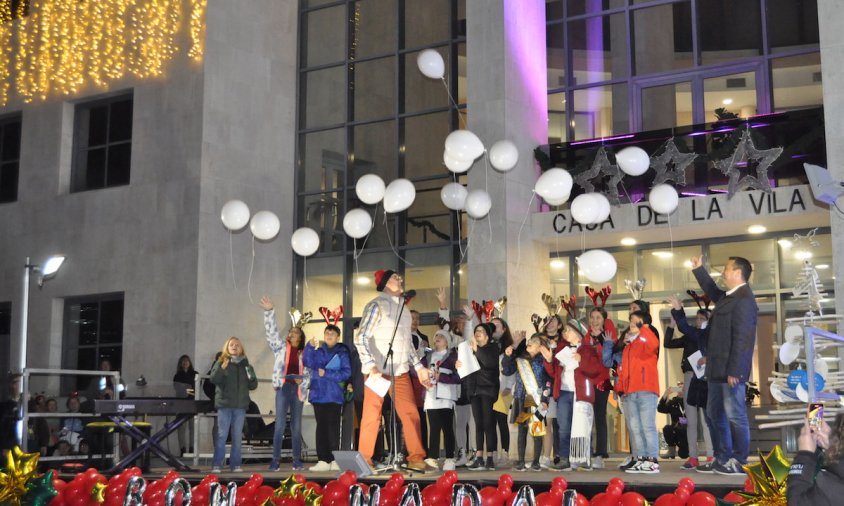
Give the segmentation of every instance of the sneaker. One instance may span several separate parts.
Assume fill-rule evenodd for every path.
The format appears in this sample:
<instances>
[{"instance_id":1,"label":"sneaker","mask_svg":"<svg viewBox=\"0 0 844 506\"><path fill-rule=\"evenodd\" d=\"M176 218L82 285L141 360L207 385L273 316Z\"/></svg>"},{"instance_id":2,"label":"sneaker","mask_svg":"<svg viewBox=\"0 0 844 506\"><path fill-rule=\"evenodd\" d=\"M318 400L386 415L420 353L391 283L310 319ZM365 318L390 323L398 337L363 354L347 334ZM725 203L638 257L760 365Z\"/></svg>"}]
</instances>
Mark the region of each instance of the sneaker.
<instances>
[{"instance_id":1,"label":"sneaker","mask_svg":"<svg viewBox=\"0 0 844 506\"><path fill-rule=\"evenodd\" d=\"M461 448L458 452L457 458L455 461L455 466L458 467L463 467L467 465L468 461L467 455L465 449Z\"/></svg>"},{"instance_id":2,"label":"sneaker","mask_svg":"<svg viewBox=\"0 0 844 506\"><path fill-rule=\"evenodd\" d=\"M619 469L625 472L632 468L641 462L645 458L641 457L635 457L631 456L623 462L619 467Z\"/></svg>"},{"instance_id":3,"label":"sneaker","mask_svg":"<svg viewBox=\"0 0 844 506\"><path fill-rule=\"evenodd\" d=\"M496 467L506 467L510 465L509 456L507 452L502 450L498 452L496 463Z\"/></svg>"},{"instance_id":4,"label":"sneaker","mask_svg":"<svg viewBox=\"0 0 844 506\"><path fill-rule=\"evenodd\" d=\"M325 472L331 470L331 466L328 462L320 460L313 466L309 467L309 471L318 472Z\"/></svg>"},{"instance_id":5,"label":"sneaker","mask_svg":"<svg viewBox=\"0 0 844 506\"><path fill-rule=\"evenodd\" d=\"M625 471L629 473L650 474L655 474L660 472L660 468L658 462L654 459L644 459L640 461L635 465Z\"/></svg>"},{"instance_id":6,"label":"sneaker","mask_svg":"<svg viewBox=\"0 0 844 506\"><path fill-rule=\"evenodd\" d=\"M232 472L238 473L243 472L243 468L239 466L232 469Z\"/></svg>"},{"instance_id":7,"label":"sneaker","mask_svg":"<svg viewBox=\"0 0 844 506\"><path fill-rule=\"evenodd\" d=\"M423 461L417 462L408 462L404 464L403 468L412 471L422 473L429 471L428 465Z\"/></svg>"},{"instance_id":8,"label":"sneaker","mask_svg":"<svg viewBox=\"0 0 844 506\"><path fill-rule=\"evenodd\" d=\"M568 471L573 469L568 458L561 458L557 463L553 465L552 469L560 471Z\"/></svg>"},{"instance_id":9,"label":"sneaker","mask_svg":"<svg viewBox=\"0 0 844 506\"><path fill-rule=\"evenodd\" d=\"M634 464L636 460L632 455L628 455L623 462L616 467L620 470L624 470L628 468Z\"/></svg>"},{"instance_id":10,"label":"sneaker","mask_svg":"<svg viewBox=\"0 0 844 506\"><path fill-rule=\"evenodd\" d=\"M492 456L488 456L486 462L486 469L491 471L495 471L496 469L495 463L493 458Z\"/></svg>"},{"instance_id":11,"label":"sneaker","mask_svg":"<svg viewBox=\"0 0 844 506\"><path fill-rule=\"evenodd\" d=\"M477 456L466 466L468 470L477 471L482 471L486 469L483 459L481 457Z\"/></svg>"},{"instance_id":12,"label":"sneaker","mask_svg":"<svg viewBox=\"0 0 844 506\"><path fill-rule=\"evenodd\" d=\"M553 463L554 465L558 465L561 459L560 456L555 456L553 459Z\"/></svg>"},{"instance_id":13,"label":"sneaker","mask_svg":"<svg viewBox=\"0 0 844 506\"><path fill-rule=\"evenodd\" d=\"M280 467L278 462L273 461L269 466L268 470L271 472L275 472L279 471Z\"/></svg>"},{"instance_id":14,"label":"sneaker","mask_svg":"<svg viewBox=\"0 0 844 506\"><path fill-rule=\"evenodd\" d=\"M712 460L701 464L697 466L695 470L700 473L713 474L713 467L716 461Z\"/></svg>"},{"instance_id":15,"label":"sneaker","mask_svg":"<svg viewBox=\"0 0 844 506\"><path fill-rule=\"evenodd\" d=\"M698 458L692 457L685 462L685 463L681 465L681 469L684 470L688 471L696 469L699 465L700 464Z\"/></svg>"},{"instance_id":16,"label":"sneaker","mask_svg":"<svg viewBox=\"0 0 844 506\"><path fill-rule=\"evenodd\" d=\"M300 462L298 463L293 463L292 468L293 471L300 471L304 470L304 467L302 463Z\"/></svg>"},{"instance_id":17,"label":"sneaker","mask_svg":"<svg viewBox=\"0 0 844 506\"><path fill-rule=\"evenodd\" d=\"M592 466L590 466L594 469L604 469L605 467L602 456L596 456L592 461Z\"/></svg>"},{"instance_id":18,"label":"sneaker","mask_svg":"<svg viewBox=\"0 0 844 506\"><path fill-rule=\"evenodd\" d=\"M431 458L426 458L424 461L427 465L433 468L439 468L439 465L437 459Z\"/></svg>"},{"instance_id":19,"label":"sneaker","mask_svg":"<svg viewBox=\"0 0 844 506\"><path fill-rule=\"evenodd\" d=\"M712 466L713 472L717 474L731 476L742 476L746 474L742 468L742 464L738 462L735 458L732 458L722 465L717 463Z\"/></svg>"},{"instance_id":20,"label":"sneaker","mask_svg":"<svg viewBox=\"0 0 844 506\"><path fill-rule=\"evenodd\" d=\"M221 474L222 472L222 468L220 467L214 467L211 469L211 473L214 474Z\"/></svg>"},{"instance_id":21,"label":"sneaker","mask_svg":"<svg viewBox=\"0 0 844 506\"><path fill-rule=\"evenodd\" d=\"M552 466L552 462L550 458L545 456L541 456L539 460L540 467L543 469L548 469Z\"/></svg>"},{"instance_id":22,"label":"sneaker","mask_svg":"<svg viewBox=\"0 0 844 506\"><path fill-rule=\"evenodd\" d=\"M336 461L332 461L330 464L330 471L339 471L341 470L339 466Z\"/></svg>"},{"instance_id":23,"label":"sneaker","mask_svg":"<svg viewBox=\"0 0 844 506\"><path fill-rule=\"evenodd\" d=\"M535 461L525 468L534 471L538 471L542 470L541 464L537 461Z\"/></svg>"},{"instance_id":24,"label":"sneaker","mask_svg":"<svg viewBox=\"0 0 844 506\"><path fill-rule=\"evenodd\" d=\"M585 464L581 466L574 467L572 468L576 471L590 472L593 471L593 466L589 464Z\"/></svg>"},{"instance_id":25,"label":"sneaker","mask_svg":"<svg viewBox=\"0 0 844 506\"><path fill-rule=\"evenodd\" d=\"M455 470L456 466L456 464L455 460L451 458L447 458L444 462L442 468L443 471L451 471Z\"/></svg>"},{"instance_id":26,"label":"sneaker","mask_svg":"<svg viewBox=\"0 0 844 506\"><path fill-rule=\"evenodd\" d=\"M515 467L513 468L517 471L523 472L527 470L528 468L523 461L518 461Z\"/></svg>"}]
</instances>

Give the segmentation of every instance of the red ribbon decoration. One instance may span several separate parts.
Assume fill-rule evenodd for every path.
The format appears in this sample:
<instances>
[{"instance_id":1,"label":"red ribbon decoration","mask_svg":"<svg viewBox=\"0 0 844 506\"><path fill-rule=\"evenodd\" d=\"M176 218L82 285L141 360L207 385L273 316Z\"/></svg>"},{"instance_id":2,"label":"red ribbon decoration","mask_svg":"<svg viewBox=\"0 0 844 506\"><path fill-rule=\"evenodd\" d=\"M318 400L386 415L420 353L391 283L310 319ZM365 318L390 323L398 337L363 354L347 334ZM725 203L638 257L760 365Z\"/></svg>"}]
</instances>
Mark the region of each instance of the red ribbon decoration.
<instances>
[{"instance_id":1,"label":"red ribbon decoration","mask_svg":"<svg viewBox=\"0 0 844 506\"><path fill-rule=\"evenodd\" d=\"M327 307L319 307L319 311L325 320L327 324L336 325L342 318L344 311L344 305L340 305L333 310L334 311L328 309Z\"/></svg>"}]
</instances>

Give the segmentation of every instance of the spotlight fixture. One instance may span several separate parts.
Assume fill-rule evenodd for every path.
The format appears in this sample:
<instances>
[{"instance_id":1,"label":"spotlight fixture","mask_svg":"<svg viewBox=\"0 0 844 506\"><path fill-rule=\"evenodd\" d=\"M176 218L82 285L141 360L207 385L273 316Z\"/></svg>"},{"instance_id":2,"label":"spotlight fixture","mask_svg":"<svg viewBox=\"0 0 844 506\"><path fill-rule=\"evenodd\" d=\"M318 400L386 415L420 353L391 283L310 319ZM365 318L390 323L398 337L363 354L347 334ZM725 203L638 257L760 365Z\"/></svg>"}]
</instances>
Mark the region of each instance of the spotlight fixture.
<instances>
[{"instance_id":1,"label":"spotlight fixture","mask_svg":"<svg viewBox=\"0 0 844 506\"><path fill-rule=\"evenodd\" d=\"M635 238L629 237L625 237L620 240L620 244L624 246L633 246L637 244L637 242Z\"/></svg>"},{"instance_id":2,"label":"spotlight fixture","mask_svg":"<svg viewBox=\"0 0 844 506\"><path fill-rule=\"evenodd\" d=\"M767 230L768 229L764 226L759 224L755 224L748 227L747 232L751 234L761 234L766 232Z\"/></svg>"}]
</instances>

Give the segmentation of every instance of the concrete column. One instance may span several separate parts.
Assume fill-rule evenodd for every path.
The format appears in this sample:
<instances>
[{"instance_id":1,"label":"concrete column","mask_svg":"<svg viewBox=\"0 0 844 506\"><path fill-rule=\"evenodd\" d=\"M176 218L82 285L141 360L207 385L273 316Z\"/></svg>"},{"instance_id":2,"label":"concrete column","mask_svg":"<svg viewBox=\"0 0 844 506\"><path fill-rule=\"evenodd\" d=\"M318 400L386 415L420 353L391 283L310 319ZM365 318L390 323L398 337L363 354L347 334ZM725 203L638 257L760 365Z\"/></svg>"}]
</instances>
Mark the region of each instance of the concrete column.
<instances>
[{"instance_id":1,"label":"concrete column","mask_svg":"<svg viewBox=\"0 0 844 506\"><path fill-rule=\"evenodd\" d=\"M840 36L840 27L844 25L844 14L838 1L834 0L818 0L818 7L823 89L823 101L825 112L825 129L827 156L827 166L835 180L844 180L844 117L841 113L844 107L844 41ZM833 258L840 259L844 254L844 221L841 214L831 207L831 218ZM835 292L838 296L844 292L844 262L834 262L835 276ZM837 314L844 314L844 298L835 298L835 309Z\"/></svg>"},{"instance_id":2,"label":"concrete column","mask_svg":"<svg viewBox=\"0 0 844 506\"><path fill-rule=\"evenodd\" d=\"M542 308L539 294L550 289L547 246L530 241L531 217L527 215L536 205L528 206L539 170L533 159L533 149L547 142L547 105L545 23L545 3L541 0L467 0L467 42L468 128L478 135L488 149L496 141L508 138L519 148L519 162L511 172L501 174L479 161L469 173L469 189L486 188L491 196L492 208L488 217L472 223L468 255L470 300L497 298L506 295L509 300L505 316L513 329L529 330L529 315ZM521 225L526 221L519 237Z\"/></svg>"}]
</instances>

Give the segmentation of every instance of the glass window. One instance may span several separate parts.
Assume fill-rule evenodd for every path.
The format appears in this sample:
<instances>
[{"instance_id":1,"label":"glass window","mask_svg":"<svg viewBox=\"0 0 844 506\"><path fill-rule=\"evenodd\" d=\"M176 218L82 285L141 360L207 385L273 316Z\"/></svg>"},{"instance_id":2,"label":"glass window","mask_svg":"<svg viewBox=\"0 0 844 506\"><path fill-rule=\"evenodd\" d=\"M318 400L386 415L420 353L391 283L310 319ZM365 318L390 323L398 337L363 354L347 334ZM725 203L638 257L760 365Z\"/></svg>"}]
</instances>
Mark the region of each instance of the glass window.
<instances>
[{"instance_id":1,"label":"glass window","mask_svg":"<svg viewBox=\"0 0 844 506\"><path fill-rule=\"evenodd\" d=\"M548 25L546 29L546 49L547 71L547 86L549 90L560 88L566 86L566 63L567 65L564 31L564 24L562 23Z\"/></svg>"},{"instance_id":2,"label":"glass window","mask_svg":"<svg viewBox=\"0 0 844 506\"><path fill-rule=\"evenodd\" d=\"M0 203L13 202L17 200L18 190L20 148L21 140L21 118L19 115L7 118L0 120Z\"/></svg>"},{"instance_id":3,"label":"glass window","mask_svg":"<svg viewBox=\"0 0 844 506\"><path fill-rule=\"evenodd\" d=\"M304 285L300 288L303 298L303 307L298 309L304 312L311 311L315 320L321 318L317 308L324 306L332 310L343 303L345 288L343 280L344 264L345 260L344 256L331 256L329 257L312 257L307 259ZM284 326L281 320L284 314L276 314L280 325ZM321 333L323 324L317 332Z\"/></svg>"},{"instance_id":4,"label":"glass window","mask_svg":"<svg viewBox=\"0 0 844 506\"><path fill-rule=\"evenodd\" d=\"M691 8L689 3L679 3L634 10L632 18L633 25L635 73L639 75L685 69L695 65L692 50L692 31Z\"/></svg>"},{"instance_id":5,"label":"glass window","mask_svg":"<svg viewBox=\"0 0 844 506\"><path fill-rule=\"evenodd\" d=\"M773 53L807 47L816 47L819 43L818 11L817 0L767 0L767 15L768 43Z\"/></svg>"},{"instance_id":6,"label":"glass window","mask_svg":"<svg viewBox=\"0 0 844 506\"><path fill-rule=\"evenodd\" d=\"M366 93L354 93L354 112L353 116L355 121L362 121L386 118L394 115L396 99L395 90L396 57L387 57L353 64L352 83L351 88L357 90L366 90Z\"/></svg>"},{"instance_id":7,"label":"glass window","mask_svg":"<svg viewBox=\"0 0 844 506\"><path fill-rule=\"evenodd\" d=\"M396 29L397 25L396 0L361 0L354 3L352 7L354 11L351 17L353 28L353 38L350 50L350 59L354 60L365 57L394 52L397 47L397 38ZM417 20L408 20L409 24Z\"/></svg>"},{"instance_id":8,"label":"glass window","mask_svg":"<svg viewBox=\"0 0 844 506\"><path fill-rule=\"evenodd\" d=\"M688 289L694 289L699 291L697 282L691 272L690 258L701 254L701 248L697 246L688 246L684 247L663 247L652 249L643 249L639 251L639 273L637 278L647 280L645 292L648 297L663 298L671 293L684 293Z\"/></svg>"},{"instance_id":9,"label":"glass window","mask_svg":"<svg viewBox=\"0 0 844 506\"><path fill-rule=\"evenodd\" d=\"M374 281L374 272L381 269L389 269L399 272L398 265L400 261L392 252L382 252L380 253L368 253L361 255L357 262L353 276L355 280L351 285L352 289L352 297L353 303L351 316L357 319L361 317L364 308L367 303L378 295Z\"/></svg>"},{"instance_id":10,"label":"glass window","mask_svg":"<svg viewBox=\"0 0 844 506\"><path fill-rule=\"evenodd\" d=\"M807 274L812 272L808 268L812 267L825 291L830 292L834 290L834 274L832 256L831 236L827 234L818 235L814 238L815 246L806 238L804 233L802 238L797 238L793 235L778 238L777 243L780 256L781 267L780 288L791 289L806 279ZM807 266L806 262L812 264Z\"/></svg>"},{"instance_id":11,"label":"glass window","mask_svg":"<svg viewBox=\"0 0 844 506\"><path fill-rule=\"evenodd\" d=\"M712 277L718 283L721 272L729 257L734 256L744 257L750 261L753 271L749 283L753 289L757 291L775 288L775 277L776 263L774 245L774 241L769 239L736 242L710 245L708 264Z\"/></svg>"},{"instance_id":12,"label":"glass window","mask_svg":"<svg viewBox=\"0 0 844 506\"><path fill-rule=\"evenodd\" d=\"M548 142L553 143L566 142L568 139L568 126L566 122L566 92L549 94L548 99Z\"/></svg>"},{"instance_id":13,"label":"glass window","mask_svg":"<svg viewBox=\"0 0 844 506\"><path fill-rule=\"evenodd\" d=\"M345 186L346 158L346 130L341 128L332 130L315 132L302 135L302 144L300 150L300 181L304 182L304 191L322 191L339 188Z\"/></svg>"},{"instance_id":14,"label":"glass window","mask_svg":"<svg viewBox=\"0 0 844 506\"><path fill-rule=\"evenodd\" d=\"M4 302L0 302L0 342L7 343L11 342L12 303L9 300ZM5 345L0 353L0 367L4 367L4 370L10 371L10 351Z\"/></svg>"},{"instance_id":15,"label":"glass window","mask_svg":"<svg viewBox=\"0 0 844 506\"><path fill-rule=\"evenodd\" d=\"M613 8L622 7L626 4L626 0L566 0L567 4L567 12L568 16L574 16L599 12Z\"/></svg>"},{"instance_id":16,"label":"glass window","mask_svg":"<svg viewBox=\"0 0 844 506\"><path fill-rule=\"evenodd\" d=\"M416 290L417 294L412 302L411 307L419 312L436 314L439 308L439 303L436 295L438 288L444 287L448 290L452 280L451 266L453 262L450 247L441 247L439 248L427 248L408 251L406 258L408 263L405 267L405 288Z\"/></svg>"},{"instance_id":17,"label":"glass window","mask_svg":"<svg viewBox=\"0 0 844 506\"><path fill-rule=\"evenodd\" d=\"M75 126L74 159L71 191L76 192L130 184L131 139L132 133L133 99L131 95L124 95L77 105L75 112Z\"/></svg>"},{"instance_id":18,"label":"glass window","mask_svg":"<svg viewBox=\"0 0 844 506\"><path fill-rule=\"evenodd\" d=\"M598 16L569 22L567 35L572 54L572 68L575 83L579 85L621 78L628 76L628 69L627 34L624 13L604 16Z\"/></svg>"},{"instance_id":19,"label":"glass window","mask_svg":"<svg viewBox=\"0 0 844 506\"><path fill-rule=\"evenodd\" d=\"M574 138L576 140L604 137L625 133L629 131L629 111L627 83L615 85L602 86L574 91L574 110L573 114Z\"/></svg>"},{"instance_id":20,"label":"glass window","mask_svg":"<svg viewBox=\"0 0 844 506\"><path fill-rule=\"evenodd\" d=\"M65 298L64 312L63 359L62 367L66 369L94 370L98 369L100 362L106 360L110 361L113 370L120 370L122 358L124 295L120 294L94 295ZM64 391L86 389L92 380L89 375L69 380L73 382L64 386Z\"/></svg>"},{"instance_id":21,"label":"glass window","mask_svg":"<svg viewBox=\"0 0 844 506\"><path fill-rule=\"evenodd\" d=\"M812 53L796 56L771 59L772 69L773 105L775 111L782 111L823 105L823 92L820 53Z\"/></svg>"},{"instance_id":22,"label":"glass window","mask_svg":"<svg viewBox=\"0 0 844 506\"><path fill-rule=\"evenodd\" d=\"M318 66L327 64L344 62L346 58L346 5L338 5L332 7L306 12L302 16L302 23L304 40L301 64L303 68Z\"/></svg>"},{"instance_id":23,"label":"glass window","mask_svg":"<svg viewBox=\"0 0 844 506\"><path fill-rule=\"evenodd\" d=\"M709 122L737 117L746 118L757 114L756 75L754 71L734 74L704 79L704 95L705 121Z\"/></svg>"},{"instance_id":24,"label":"glass window","mask_svg":"<svg viewBox=\"0 0 844 506\"><path fill-rule=\"evenodd\" d=\"M404 74L404 112L411 113L424 110L447 107L450 105L449 95L451 91L445 88L442 81L428 78L419 71L417 65L418 51L402 55ZM449 71L450 67L447 47L432 48L439 52L446 63L446 81L451 82Z\"/></svg>"},{"instance_id":25,"label":"glass window","mask_svg":"<svg viewBox=\"0 0 844 506\"><path fill-rule=\"evenodd\" d=\"M304 124L300 127L311 128L327 125L335 125L345 122L347 114L346 71L345 65L303 73L300 82L300 101L303 105L302 120Z\"/></svg>"},{"instance_id":26,"label":"glass window","mask_svg":"<svg viewBox=\"0 0 844 506\"><path fill-rule=\"evenodd\" d=\"M342 227L342 193L334 192L307 196L303 197L302 218L303 226L312 228L320 234L320 246L318 252L328 252L342 250L345 237Z\"/></svg>"},{"instance_id":27,"label":"glass window","mask_svg":"<svg viewBox=\"0 0 844 506\"><path fill-rule=\"evenodd\" d=\"M444 179L416 181L416 196L413 204L407 211L406 244L428 244L442 242L451 240L451 213L442 203L440 195L441 189L448 180Z\"/></svg>"},{"instance_id":28,"label":"glass window","mask_svg":"<svg viewBox=\"0 0 844 506\"><path fill-rule=\"evenodd\" d=\"M443 141L451 131L449 118L449 114L445 112L408 117L403 120L404 126L404 146L400 147L400 151L404 154L405 177L410 178L438 175L446 175L448 172L443 163Z\"/></svg>"},{"instance_id":29,"label":"glass window","mask_svg":"<svg viewBox=\"0 0 844 506\"><path fill-rule=\"evenodd\" d=\"M760 4L759 0L698 0L696 5L700 39L699 43L702 64L706 65L724 63L761 54L762 45Z\"/></svg>"},{"instance_id":30,"label":"glass window","mask_svg":"<svg viewBox=\"0 0 844 506\"><path fill-rule=\"evenodd\" d=\"M458 72L457 94L456 99L457 104L465 106L467 102L468 86L466 59L467 55L465 43L459 43L457 46ZM461 109L464 114L466 109ZM467 124L464 117L464 125ZM453 83L451 87L453 90Z\"/></svg>"},{"instance_id":31,"label":"glass window","mask_svg":"<svg viewBox=\"0 0 844 506\"><path fill-rule=\"evenodd\" d=\"M551 295L556 297L570 295L570 270L571 268L570 257L566 256L564 257L554 257L550 259L549 263L551 286ZM589 304L588 299L585 304Z\"/></svg>"},{"instance_id":32,"label":"glass window","mask_svg":"<svg viewBox=\"0 0 844 506\"><path fill-rule=\"evenodd\" d=\"M405 20L404 47L410 48L417 47L448 40L451 12L451 0L404 0L404 14Z\"/></svg>"},{"instance_id":33,"label":"glass window","mask_svg":"<svg viewBox=\"0 0 844 506\"><path fill-rule=\"evenodd\" d=\"M642 130L655 130L693 124L692 95L692 89L691 82L686 81L664 85L643 88L641 98L642 122Z\"/></svg>"},{"instance_id":34,"label":"glass window","mask_svg":"<svg viewBox=\"0 0 844 506\"><path fill-rule=\"evenodd\" d=\"M364 174L372 173L381 176L387 184L397 177L397 165L395 120L363 125L354 127L353 133L354 143L352 147L354 181Z\"/></svg>"}]
</instances>

